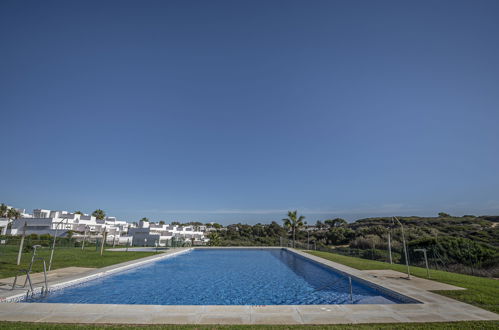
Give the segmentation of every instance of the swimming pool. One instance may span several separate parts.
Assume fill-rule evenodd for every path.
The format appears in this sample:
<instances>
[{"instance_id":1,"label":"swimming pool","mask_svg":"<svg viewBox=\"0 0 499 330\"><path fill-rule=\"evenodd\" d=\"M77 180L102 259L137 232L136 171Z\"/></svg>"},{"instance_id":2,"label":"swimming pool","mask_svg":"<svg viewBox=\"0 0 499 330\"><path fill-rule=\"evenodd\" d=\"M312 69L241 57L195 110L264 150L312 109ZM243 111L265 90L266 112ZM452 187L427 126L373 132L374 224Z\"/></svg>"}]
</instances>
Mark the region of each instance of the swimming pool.
<instances>
[{"instance_id":1,"label":"swimming pool","mask_svg":"<svg viewBox=\"0 0 499 330\"><path fill-rule=\"evenodd\" d=\"M51 292L47 296L30 299L29 302L46 303L121 304L174 305L284 305L323 304L380 304L413 303L417 301L363 280L351 277L352 287L348 275L315 262L285 249L196 249L122 272Z\"/></svg>"}]
</instances>

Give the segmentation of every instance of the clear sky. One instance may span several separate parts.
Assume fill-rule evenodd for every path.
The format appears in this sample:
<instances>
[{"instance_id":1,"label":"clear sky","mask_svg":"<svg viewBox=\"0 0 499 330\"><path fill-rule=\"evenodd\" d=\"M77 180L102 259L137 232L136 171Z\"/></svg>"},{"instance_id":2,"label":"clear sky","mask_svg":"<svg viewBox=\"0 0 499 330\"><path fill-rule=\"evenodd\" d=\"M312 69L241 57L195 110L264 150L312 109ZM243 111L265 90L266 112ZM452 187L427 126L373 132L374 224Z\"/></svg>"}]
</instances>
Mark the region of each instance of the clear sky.
<instances>
[{"instance_id":1,"label":"clear sky","mask_svg":"<svg viewBox=\"0 0 499 330\"><path fill-rule=\"evenodd\" d=\"M499 1L399 1L289 1L200 1L40 1L2 0L0 10L0 201L18 207L92 211L98 208L131 222L145 216L155 220L242 222L267 222L284 218L286 210L297 209L311 221L339 216L349 219L383 215L433 215L440 210L453 214L499 214Z\"/></svg>"}]
</instances>

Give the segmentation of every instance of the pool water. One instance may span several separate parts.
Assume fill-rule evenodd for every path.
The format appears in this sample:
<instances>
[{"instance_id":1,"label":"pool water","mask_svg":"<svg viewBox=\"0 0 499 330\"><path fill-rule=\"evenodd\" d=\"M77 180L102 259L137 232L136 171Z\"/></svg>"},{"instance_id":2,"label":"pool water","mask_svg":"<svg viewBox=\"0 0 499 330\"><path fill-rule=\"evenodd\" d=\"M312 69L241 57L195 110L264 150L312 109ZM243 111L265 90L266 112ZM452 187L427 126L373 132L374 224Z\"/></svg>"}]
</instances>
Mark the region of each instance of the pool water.
<instances>
[{"instance_id":1,"label":"pool water","mask_svg":"<svg viewBox=\"0 0 499 330\"><path fill-rule=\"evenodd\" d=\"M188 252L169 257L143 266L52 292L45 297L39 297L29 301L34 302L57 303L116 304L190 305L276 305L378 303L388 304L413 302L399 295L352 278L352 297L348 277L338 271L331 269L284 249L195 249Z\"/></svg>"}]
</instances>

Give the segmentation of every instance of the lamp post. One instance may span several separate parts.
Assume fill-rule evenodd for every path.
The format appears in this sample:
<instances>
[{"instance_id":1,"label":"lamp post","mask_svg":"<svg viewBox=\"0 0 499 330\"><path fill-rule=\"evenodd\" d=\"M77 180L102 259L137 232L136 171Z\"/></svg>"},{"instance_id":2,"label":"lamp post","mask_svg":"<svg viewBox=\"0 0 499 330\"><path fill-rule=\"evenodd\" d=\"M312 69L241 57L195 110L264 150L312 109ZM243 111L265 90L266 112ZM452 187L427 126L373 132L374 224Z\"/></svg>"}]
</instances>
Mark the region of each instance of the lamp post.
<instances>
[{"instance_id":1,"label":"lamp post","mask_svg":"<svg viewBox=\"0 0 499 330\"><path fill-rule=\"evenodd\" d=\"M52 270L51 269L52 262L55 248L57 233L59 225L65 220L67 220L67 216L66 218L64 218L58 223L57 224L55 230L54 238L49 263L48 271Z\"/></svg>"},{"instance_id":2,"label":"lamp post","mask_svg":"<svg viewBox=\"0 0 499 330\"><path fill-rule=\"evenodd\" d=\"M408 255L405 238L404 232L404 228L402 224L398 219L396 216L392 217L392 221L394 218L401 227L401 231L403 243L404 252L405 256L405 260L407 268L407 275L408 273L407 279L410 279L410 271L409 264Z\"/></svg>"},{"instance_id":3,"label":"lamp post","mask_svg":"<svg viewBox=\"0 0 499 330\"><path fill-rule=\"evenodd\" d=\"M427 271L427 277L430 278L429 268L427 258L427 250L423 248L421 249L414 249L415 252L423 252L425 261L425 263Z\"/></svg>"}]
</instances>

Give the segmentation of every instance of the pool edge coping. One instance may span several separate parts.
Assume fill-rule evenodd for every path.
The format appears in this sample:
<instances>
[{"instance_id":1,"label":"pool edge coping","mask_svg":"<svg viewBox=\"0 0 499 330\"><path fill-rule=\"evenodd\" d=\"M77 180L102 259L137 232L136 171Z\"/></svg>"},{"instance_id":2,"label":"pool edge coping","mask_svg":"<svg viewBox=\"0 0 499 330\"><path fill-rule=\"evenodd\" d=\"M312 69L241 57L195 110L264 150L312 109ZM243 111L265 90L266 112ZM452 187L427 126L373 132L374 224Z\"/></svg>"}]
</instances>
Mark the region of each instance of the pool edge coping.
<instances>
[{"instance_id":1,"label":"pool edge coping","mask_svg":"<svg viewBox=\"0 0 499 330\"><path fill-rule=\"evenodd\" d=\"M381 304L335 305L265 305L261 306L243 305L142 305L42 303L4 302L0 303L0 320L26 321L26 317L34 322L140 324L321 324L417 322L440 322L475 320L499 320L499 315L428 291L415 294L409 290L391 285L387 282L371 276L359 270L318 257L296 249L281 247L191 247L155 255L97 269L94 274L75 275L69 280L63 279L53 284L52 287L61 288L88 281L99 277L106 276L196 249L284 249L328 267L374 284L421 302L417 304L395 304L385 305ZM110 313L102 313L110 307L121 318L105 317ZM8 312L14 304L20 307L21 313ZM27 313L24 305L29 305L39 311ZM140 312L151 315L151 319L145 320ZM130 310L134 310L134 318L129 320ZM68 315L72 316L74 321L68 321ZM453 317L442 317L442 313ZM25 294L15 294L21 297ZM9 296L10 301L14 296ZM97 315L101 317L92 318Z\"/></svg>"}]
</instances>

